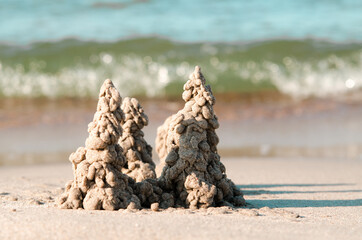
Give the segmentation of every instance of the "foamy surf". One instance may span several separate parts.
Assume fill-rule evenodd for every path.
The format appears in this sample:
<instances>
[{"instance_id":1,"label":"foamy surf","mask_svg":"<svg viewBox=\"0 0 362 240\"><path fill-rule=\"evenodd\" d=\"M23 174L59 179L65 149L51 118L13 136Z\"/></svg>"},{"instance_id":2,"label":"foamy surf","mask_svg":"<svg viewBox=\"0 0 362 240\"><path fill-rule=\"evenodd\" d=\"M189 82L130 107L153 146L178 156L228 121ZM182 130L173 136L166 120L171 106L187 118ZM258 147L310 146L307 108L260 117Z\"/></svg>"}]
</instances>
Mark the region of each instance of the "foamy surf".
<instances>
[{"instance_id":1,"label":"foamy surf","mask_svg":"<svg viewBox=\"0 0 362 240\"><path fill-rule=\"evenodd\" d=\"M287 40L279 40L245 44L177 43L168 40L156 38L142 38L118 41L113 43L85 42L77 40L67 40L51 43L36 43L26 46L18 46L0 45L0 96L5 97L33 98L38 97L55 98L72 97L81 98L85 97L96 98L102 79L111 78L122 95L155 97L176 96L180 94L180 87L191 70L193 65L199 64L206 70L215 93L251 93L267 91L276 91L294 98L321 97L339 96L351 92L360 92L362 84L360 69L362 69L362 55L361 44L346 45L308 40L301 41Z\"/></svg>"}]
</instances>

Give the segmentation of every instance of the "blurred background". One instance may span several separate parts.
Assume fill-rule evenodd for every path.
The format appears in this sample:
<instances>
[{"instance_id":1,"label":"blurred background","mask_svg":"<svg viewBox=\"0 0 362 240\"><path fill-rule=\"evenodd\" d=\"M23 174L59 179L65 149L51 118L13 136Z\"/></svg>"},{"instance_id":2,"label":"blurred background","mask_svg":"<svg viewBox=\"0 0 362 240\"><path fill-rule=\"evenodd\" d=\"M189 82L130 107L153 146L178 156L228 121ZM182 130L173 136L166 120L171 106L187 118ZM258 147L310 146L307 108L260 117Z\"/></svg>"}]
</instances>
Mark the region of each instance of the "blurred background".
<instances>
[{"instance_id":1,"label":"blurred background","mask_svg":"<svg viewBox=\"0 0 362 240\"><path fill-rule=\"evenodd\" d=\"M222 157L266 157L362 159L362 2L358 0L275 0L271 1L257 0L201 0L197 1L185 0L174 1L158 0L71 0L0 0L0 165L26 164L67 161L69 154L83 144L87 135L87 125L91 120L95 110L99 88L106 78L111 78L123 97L128 96L138 97L150 119L150 125L144 129L148 141L153 147L157 128L169 116L184 106L181 97L182 87L196 64L200 66L217 99L215 110L221 125L217 132L220 138L219 150Z\"/></svg>"}]
</instances>

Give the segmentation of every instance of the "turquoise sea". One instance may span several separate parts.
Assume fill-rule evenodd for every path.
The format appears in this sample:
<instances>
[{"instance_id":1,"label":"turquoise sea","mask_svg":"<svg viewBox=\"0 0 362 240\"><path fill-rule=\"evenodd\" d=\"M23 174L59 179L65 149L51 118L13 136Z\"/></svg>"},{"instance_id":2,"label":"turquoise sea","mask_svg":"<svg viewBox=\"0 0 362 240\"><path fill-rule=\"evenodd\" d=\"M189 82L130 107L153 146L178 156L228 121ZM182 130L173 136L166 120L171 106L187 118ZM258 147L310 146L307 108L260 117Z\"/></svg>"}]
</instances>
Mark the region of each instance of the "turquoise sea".
<instances>
[{"instance_id":1,"label":"turquoise sea","mask_svg":"<svg viewBox=\"0 0 362 240\"><path fill-rule=\"evenodd\" d=\"M298 98L335 96L362 91L362 1L356 0L274 0L266 1L228 0L222 1L210 0L190 1L142 0L130 1L60 0L56 1L36 0L0 0L0 97L46 97L51 98L74 97L96 97L100 85L105 78L111 78L123 95L141 95L149 97L161 97L179 94L183 83L196 64L201 66L214 91L218 93L232 93L275 91Z\"/></svg>"}]
</instances>

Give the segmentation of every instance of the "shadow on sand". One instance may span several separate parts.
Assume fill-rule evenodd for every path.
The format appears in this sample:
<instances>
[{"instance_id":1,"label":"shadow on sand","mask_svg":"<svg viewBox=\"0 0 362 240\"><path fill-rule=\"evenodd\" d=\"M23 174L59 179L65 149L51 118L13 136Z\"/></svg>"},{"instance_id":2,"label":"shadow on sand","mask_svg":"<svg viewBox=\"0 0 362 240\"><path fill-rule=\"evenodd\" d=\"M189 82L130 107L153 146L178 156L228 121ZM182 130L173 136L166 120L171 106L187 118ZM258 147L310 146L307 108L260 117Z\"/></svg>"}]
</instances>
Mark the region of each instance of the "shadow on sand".
<instances>
[{"instance_id":1,"label":"shadow on sand","mask_svg":"<svg viewBox=\"0 0 362 240\"><path fill-rule=\"evenodd\" d=\"M237 187L242 189L249 188L267 188L284 187L316 187L335 186L351 186L356 184L344 183L333 183L331 184L259 184L241 185L237 185Z\"/></svg>"},{"instance_id":2,"label":"shadow on sand","mask_svg":"<svg viewBox=\"0 0 362 240\"><path fill-rule=\"evenodd\" d=\"M305 194L324 193L340 193L357 192L362 192L362 190L336 190L318 191L278 191L260 190L246 190L242 189L243 194L246 195L253 195L272 194Z\"/></svg>"},{"instance_id":3,"label":"shadow on sand","mask_svg":"<svg viewBox=\"0 0 362 240\"><path fill-rule=\"evenodd\" d=\"M247 200L247 204L248 204L255 208L269 207L272 208L296 208L317 207L343 207L358 206L362 206L362 199L344 200L310 200L290 199L274 199L270 200Z\"/></svg>"},{"instance_id":4,"label":"shadow on sand","mask_svg":"<svg viewBox=\"0 0 362 240\"><path fill-rule=\"evenodd\" d=\"M271 208L290 208L294 207L298 208L313 207L341 207L358 206L362 206L362 198L360 199L339 200L297 199L248 199L247 202L248 205L254 208L270 207ZM266 194L299 194L332 193L341 193L358 192L362 192L362 190L357 190L353 189L349 190L318 190L304 191L284 190L286 191L278 190L273 191L269 190L262 190L262 188L294 187L322 187L345 186L351 186L355 184L338 183L333 184L268 184L246 185L237 185L237 187L241 189L246 196ZM261 190L254 190L259 188ZM253 190L247 190L252 188Z\"/></svg>"}]
</instances>

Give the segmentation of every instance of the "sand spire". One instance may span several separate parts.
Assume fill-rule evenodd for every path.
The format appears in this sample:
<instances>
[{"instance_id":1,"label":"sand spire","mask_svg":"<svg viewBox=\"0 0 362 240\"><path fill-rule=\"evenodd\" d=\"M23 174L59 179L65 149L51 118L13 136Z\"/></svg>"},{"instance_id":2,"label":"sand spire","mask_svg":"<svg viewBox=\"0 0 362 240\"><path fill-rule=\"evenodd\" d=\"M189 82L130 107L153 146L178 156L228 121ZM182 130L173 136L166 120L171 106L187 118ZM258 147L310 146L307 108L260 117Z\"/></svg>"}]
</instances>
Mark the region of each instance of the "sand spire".
<instances>
[{"instance_id":1,"label":"sand spire","mask_svg":"<svg viewBox=\"0 0 362 240\"><path fill-rule=\"evenodd\" d=\"M233 205L240 206L246 204L241 192L234 184L231 180L226 177L224 165L220 161L220 157L217 152L217 145L219 141L215 131L219 126L218 120L213 110L215 100L210 87L205 85L205 79L200 71L200 67L196 66L194 72L190 75L189 79L184 86L184 91L182 97L186 103L183 109L176 114L167 119L163 126L158 129L158 135L156 141L156 149L164 166L159 181L162 183L164 191L169 191L175 198L177 205L195 208L224 205Z\"/></svg>"},{"instance_id":2,"label":"sand spire","mask_svg":"<svg viewBox=\"0 0 362 240\"><path fill-rule=\"evenodd\" d=\"M120 146L122 147L124 156L125 156L127 161L122 170L122 172L133 178L136 182L140 182L146 179L152 178L156 178L155 169L155 165L152 159L152 147L148 144L144 138L144 134L142 130L143 127L148 125L148 118L143 109L136 98L131 98L127 97L123 99L121 107L122 110L125 114L125 119L122 125L123 133L119 141Z\"/></svg>"},{"instance_id":3,"label":"sand spire","mask_svg":"<svg viewBox=\"0 0 362 240\"><path fill-rule=\"evenodd\" d=\"M122 129L120 125L124 118L124 115L120 107L122 99L118 92L110 80L106 80L101 87L97 109L92 122L88 126L89 137L87 139L84 147L78 148L76 152L71 154L69 159L73 164L74 180L68 183L64 195L60 198L59 203L60 207L65 208L82 208L92 210L97 210L101 209L108 210L114 210L131 206L138 208L140 207L140 199L133 193L133 189L129 185L129 177L121 172L125 163L125 159L122 152L122 148L117 144L118 140L122 133Z\"/></svg>"}]
</instances>

